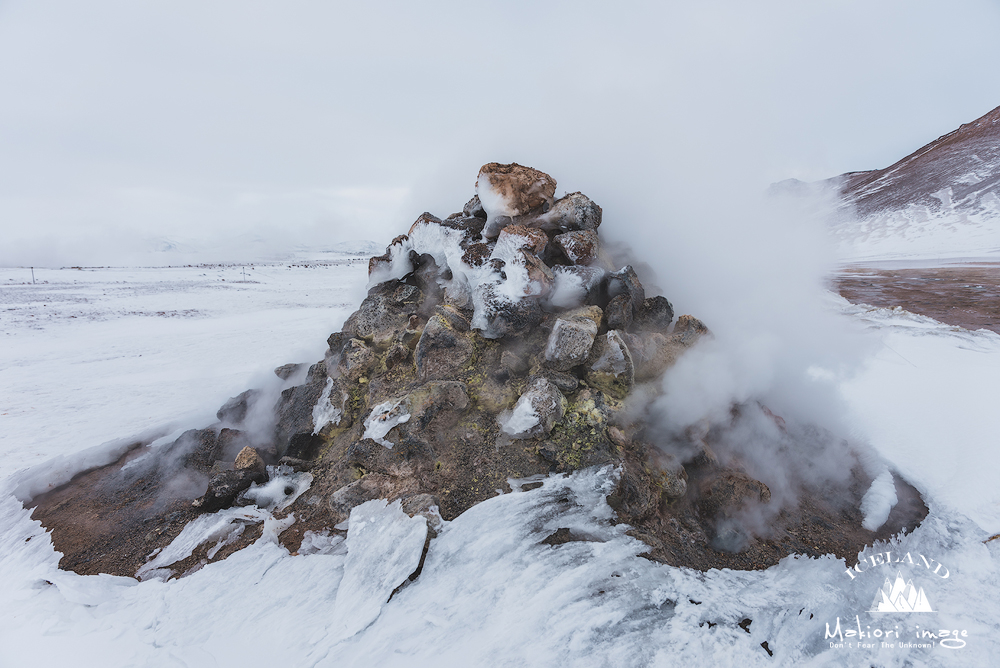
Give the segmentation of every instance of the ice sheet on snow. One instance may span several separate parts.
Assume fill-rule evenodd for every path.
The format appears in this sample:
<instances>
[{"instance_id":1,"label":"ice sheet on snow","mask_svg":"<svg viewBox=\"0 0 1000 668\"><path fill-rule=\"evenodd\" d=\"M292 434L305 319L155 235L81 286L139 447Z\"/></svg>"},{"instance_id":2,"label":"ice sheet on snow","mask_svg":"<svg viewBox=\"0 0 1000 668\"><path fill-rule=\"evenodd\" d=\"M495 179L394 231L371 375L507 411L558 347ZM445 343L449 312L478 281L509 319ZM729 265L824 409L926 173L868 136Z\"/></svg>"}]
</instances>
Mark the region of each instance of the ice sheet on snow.
<instances>
[{"instance_id":1,"label":"ice sheet on snow","mask_svg":"<svg viewBox=\"0 0 1000 668\"><path fill-rule=\"evenodd\" d=\"M418 514L411 518L403 512L399 501L390 504L385 500L372 500L355 507L351 512L346 542L347 548L344 576L337 594L331 631L337 639L349 638L371 624L378 616L393 591L407 579L418 567L427 535L426 519Z\"/></svg>"}]
</instances>

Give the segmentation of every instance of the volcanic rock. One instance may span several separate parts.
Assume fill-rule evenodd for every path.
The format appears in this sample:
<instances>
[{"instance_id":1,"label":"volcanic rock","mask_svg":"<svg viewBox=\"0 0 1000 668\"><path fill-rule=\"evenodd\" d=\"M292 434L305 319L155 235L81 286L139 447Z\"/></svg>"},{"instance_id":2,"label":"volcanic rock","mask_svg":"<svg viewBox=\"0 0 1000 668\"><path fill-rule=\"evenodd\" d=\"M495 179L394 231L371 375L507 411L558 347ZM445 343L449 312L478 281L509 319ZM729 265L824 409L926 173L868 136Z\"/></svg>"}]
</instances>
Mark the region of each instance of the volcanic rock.
<instances>
[{"instance_id":1,"label":"volcanic rock","mask_svg":"<svg viewBox=\"0 0 1000 668\"><path fill-rule=\"evenodd\" d=\"M238 424L242 423L246 416L250 403L254 401L261 393L257 390L251 389L229 399L217 412L217 419L221 422L233 424Z\"/></svg>"},{"instance_id":2,"label":"volcanic rock","mask_svg":"<svg viewBox=\"0 0 1000 668\"><path fill-rule=\"evenodd\" d=\"M631 297L626 293L618 295L609 301L604 311L606 320L606 324L609 329L626 330L631 329L634 309Z\"/></svg>"},{"instance_id":3,"label":"volcanic rock","mask_svg":"<svg viewBox=\"0 0 1000 668\"><path fill-rule=\"evenodd\" d=\"M555 385L545 377L535 378L518 400L513 410L500 416L499 420L503 433L518 439L542 437L548 434L566 412L566 399Z\"/></svg>"},{"instance_id":4,"label":"volcanic rock","mask_svg":"<svg viewBox=\"0 0 1000 668\"><path fill-rule=\"evenodd\" d=\"M597 338L591 350L586 379L590 386L596 388L617 399L624 399L632 389L635 380L634 363L628 348L620 333L612 329L603 336Z\"/></svg>"},{"instance_id":5,"label":"volcanic rock","mask_svg":"<svg viewBox=\"0 0 1000 668\"><path fill-rule=\"evenodd\" d=\"M647 330L665 333L673 319L674 314L672 304L664 296L653 296L645 299L639 307L635 316L634 325L637 330Z\"/></svg>"},{"instance_id":6,"label":"volcanic rock","mask_svg":"<svg viewBox=\"0 0 1000 668\"><path fill-rule=\"evenodd\" d=\"M602 314L598 307L592 306L573 311L556 320L546 345L545 354L545 362L557 371L566 371L584 362L589 354L599 327Z\"/></svg>"},{"instance_id":7,"label":"volcanic rock","mask_svg":"<svg viewBox=\"0 0 1000 668\"><path fill-rule=\"evenodd\" d=\"M351 383L356 382L370 370L376 361L376 355L362 339L353 338L348 341L341 353L337 368L341 377Z\"/></svg>"},{"instance_id":8,"label":"volcanic rock","mask_svg":"<svg viewBox=\"0 0 1000 668\"><path fill-rule=\"evenodd\" d=\"M283 380L287 380L300 370L308 366L307 364L288 363L280 366L274 369L274 372L277 377Z\"/></svg>"},{"instance_id":9,"label":"volcanic rock","mask_svg":"<svg viewBox=\"0 0 1000 668\"><path fill-rule=\"evenodd\" d=\"M466 216L479 218L483 220L487 219L487 214L483 208L480 199L478 195L474 195L463 207L463 212Z\"/></svg>"},{"instance_id":10,"label":"volcanic rock","mask_svg":"<svg viewBox=\"0 0 1000 668\"><path fill-rule=\"evenodd\" d=\"M598 256L598 237L595 231L587 229L558 234L552 240L556 247L561 251L571 264L578 264L589 265L596 261Z\"/></svg>"},{"instance_id":11,"label":"volcanic rock","mask_svg":"<svg viewBox=\"0 0 1000 668\"><path fill-rule=\"evenodd\" d=\"M487 238L495 239L504 227L515 222L513 218L525 215L553 204L556 181L548 175L535 169L514 163L508 164L489 163L481 168L476 183L477 194L482 206L488 217L488 223L484 233Z\"/></svg>"},{"instance_id":12,"label":"volcanic rock","mask_svg":"<svg viewBox=\"0 0 1000 668\"><path fill-rule=\"evenodd\" d=\"M372 288L359 309L345 322L344 331L357 338L372 342L377 346L386 344L397 334L407 327L410 315L416 311L422 300L422 293L417 287L394 281L387 281Z\"/></svg>"},{"instance_id":13,"label":"volcanic rock","mask_svg":"<svg viewBox=\"0 0 1000 668\"><path fill-rule=\"evenodd\" d=\"M239 494L247 489L254 483L263 483L268 479L265 473L253 468L245 468L224 471L216 475L210 480L207 492L201 497L195 500L192 505L204 512L214 512L231 506Z\"/></svg>"},{"instance_id":14,"label":"volcanic rock","mask_svg":"<svg viewBox=\"0 0 1000 668\"><path fill-rule=\"evenodd\" d=\"M638 307L644 303L645 299L645 293L636 273L631 265L627 265L618 271L608 275L608 296L612 298L622 294L627 295L630 299L633 310L633 318L637 313Z\"/></svg>"},{"instance_id":15,"label":"volcanic rock","mask_svg":"<svg viewBox=\"0 0 1000 668\"><path fill-rule=\"evenodd\" d=\"M265 464L257 450L249 446L245 446L238 454L234 462L234 470L244 470L266 474L266 469Z\"/></svg>"},{"instance_id":16,"label":"volcanic rock","mask_svg":"<svg viewBox=\"0 0 1000 668\"><path fill-rule=\"evenodd\" d=\"M536 217L530 224L548 230L572 231L581 230L597 230L602 221L602 208L581 193L574 192L556 201L549 211Z\"/></svg>"},{"instance_id":17,"label":"volcanic rock","mask_svg":"<svg viewBox=\"0 0 1000 668\"><path fill-rule=\"evenodd\" d=\"M414 353L414 357L418 374L421 380L440 379L451 377L471 360L474 350L472 344L464 334L458 331L441 315L434 315L428 321L422 332Z\"/></svg>"}]
</instances>

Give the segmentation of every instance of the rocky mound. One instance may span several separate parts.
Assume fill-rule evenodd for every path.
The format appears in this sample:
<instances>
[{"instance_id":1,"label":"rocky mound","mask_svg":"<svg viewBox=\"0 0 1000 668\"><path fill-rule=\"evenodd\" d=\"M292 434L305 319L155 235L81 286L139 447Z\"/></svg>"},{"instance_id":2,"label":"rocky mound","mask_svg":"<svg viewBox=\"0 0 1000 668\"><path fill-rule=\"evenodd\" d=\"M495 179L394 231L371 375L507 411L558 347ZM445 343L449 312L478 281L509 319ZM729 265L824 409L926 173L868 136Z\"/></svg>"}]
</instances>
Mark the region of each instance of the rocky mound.
<instances>
[{"instance_id":1,"label":"rocky mound","mask_svg":"<svg viewBox=\"0 0 1000 668\"><path fill-rule=\"evenodd\" d=\"M580 192L556 197L554 179L527 166L490 164L480 170L476 194L460 212L441 219L425 212L369 264L370 291L360 307L330 339L325 358L312 365L287 365L274 371L286 384L279 396L249 389L218 410L218 423L163 445L138 444L120 462L88 472L36 500L35 516L51 529L63 566L78 572L171 577L220 559L270 531L292 552L344 531L352 509L372 499L398 500L406 514L425 516L431 528L495 494L530 490L539 476L609 465L619 471L617 488L606 501L650 548L649 558L696 568L763 568L792 553L853 557L866 544L917 524L927 512L914 489L896 479L897 504L877 532L863 528L860 504L872 481L849 446L814 429L789 424L758 404L734 406L729 422L672 428L657 419L653 405L663 372L710 331L692 315L675 318L671 303L664 296L648 296L632 265L616 267L599 243L602 209ZM584 538L562 528L545 540L550 545ZM208 516L220 525L193 542L191 526L205 527ZM773 467L747 455L766 443Z\"/></svg>"}]
</instances>

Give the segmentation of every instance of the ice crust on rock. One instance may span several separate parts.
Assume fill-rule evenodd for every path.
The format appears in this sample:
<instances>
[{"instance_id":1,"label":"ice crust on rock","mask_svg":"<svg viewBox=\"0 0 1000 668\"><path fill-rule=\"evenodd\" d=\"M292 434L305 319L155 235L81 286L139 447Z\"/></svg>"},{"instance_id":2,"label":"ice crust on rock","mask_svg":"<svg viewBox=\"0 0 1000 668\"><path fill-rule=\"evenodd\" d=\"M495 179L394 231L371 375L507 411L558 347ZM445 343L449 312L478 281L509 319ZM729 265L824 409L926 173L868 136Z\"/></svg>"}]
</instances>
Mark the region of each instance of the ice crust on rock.
<instances>
[{"instance_id":1,"label":"ice crust on rock","mask_svg":"<svg viewBox=\"0 0 1000 668\"><path fill-rule=\"evenodd\" d=\"M616 330L612 330L605 333L606 343L603 347L603 351L600 357L596 360L592 366L593 370L598 371L609 372L618 375L625 373L628 368L628 363L626 359L627 347L619 334Z\"/></svg>"},{"instance_id":2,"label":"ice crust on rock","mask_svg":"<svg viewBox=\"0 0 1000 668\"><path fill-rule=\"evenodd\" d=\"M396 426L409 421L411 416L406 407L404 398L398 399L391 399L374 407L364 422L365 430L363 437L371 439L391 449L394 445L384 437Z\"/></svg>"},{"instance_id":3,"label":"ice crust on rock","mask_svg":"<svg viewBox=\"0 0 1000 668\"><path fill-rule=\"evenodd\" d=\"M294 522L294 517L276 521L272 513L285 509L310 487L314 476L307 472L295 472L288 466L268 466L270 481L260 487L255 484L241 494L241 498L250 501L255 505L231 508L201 515L188 523L174 540L138 569L136 576L139 580L156 579L166 580L175 574L168 566L190 557L199 546L214 541L214 545L205 553L208 559L213 559L220 549L238 539L247 525L264 522L265 532L262 539L270 539L276 542L278 534Z\"/></svg>"},{"instance_id":4,"label":"ice crust on rock","mask_svg":"<svg viewBox=\"0 0 1000 668\"><path fill-rule=\"evenodd\" d=\"M509 436L519 439L539 437L549 434L557 422L564 417L566 406L566 399L555 385L546 378L541 377L534 380L518 400L512 410L501 412L497 419L502 431Z\"/></svg>"},{"instance_id":5,"label":"ice crust on rock","mask_svg":"<svg viewBox=\"0 0 1000 668\"><path fill-rule=\"evenodd\" d=\"M303 539L298 551L298 554L302 556L311 555L327 555L346 554L346 545L343 537L337 534L331 534L330 530L326 529L318 532L309 530L304 532Z\"/></svg>"},{"instance_id":6,"label":"ice crust on rock","mask_svg":"<svg viewBox=\"0 0 1000 668\"><path fill-rule=\"evenodd\" d=\"M234 541L242 534L246 525L261 522L271 515L269 511L256 507L226 509L215 513L202 515L187 524L178 536L136 572L136 578L140 580L158 579L165 580L175 574L168 566L190 557L197 548L203 544L214 541L216 543L208 550L208 559L214 557L218 550Z\"/></svg>"},{"instance_id":7,"label":"ice crust on rock","mask_svg":"<svg viewBox=\"0 0 1000 668\"><path fill-rule=\"evenodd\" d=\"M334 385L334 379L328 378L323 391L313 410L313 420L314 426L313 435L317 435L327 424L339 425L342 415L342 411L331 403L331 395Z\"/></svg>"},{"instance_id":8,"label":"ice crust on rock","mask_svg":"<svg viewBox=\"0 0 1000 668\"><path fill-rule=\"evenodd\" d=\"M514 437L523 437L540 423L540 416L532 406L530 399L525 395L520 398L512 410L501 414L499 421L503 432Z\"/></svg>"},{"instance_id":9,"label":"ice crust on rock","mask_svg":"<svg viewBox=\"0 0 1000 668\"><path fill-rule=\"evenodd\" d=\"M343 577L337 592L331 631L337 640L348 639L375 621L394 590L406 581L419 567L427 535L427 521L421 514L410 517L402 511L400 500L390 504L384 499L376 499L360 504L351 510L346 541L347 553Z\"/></svg>"}]
</instances>

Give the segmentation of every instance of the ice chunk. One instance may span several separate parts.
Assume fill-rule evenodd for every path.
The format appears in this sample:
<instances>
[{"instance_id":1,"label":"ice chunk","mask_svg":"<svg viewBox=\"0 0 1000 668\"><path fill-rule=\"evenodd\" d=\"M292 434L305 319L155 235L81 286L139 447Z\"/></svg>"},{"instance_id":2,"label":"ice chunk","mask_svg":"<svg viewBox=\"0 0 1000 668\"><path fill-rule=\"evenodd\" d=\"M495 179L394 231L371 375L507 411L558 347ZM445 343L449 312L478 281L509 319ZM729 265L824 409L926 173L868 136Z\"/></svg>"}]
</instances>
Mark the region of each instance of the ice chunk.
<instances>
[{"instance_id":1,"label":"ice chunk","mask_svg":"<svg viewBox=\"0 0 1000 668\"><path fill-rule=\"evenodd\" d=\"M364 422L365 430L363 438L369 438L391 449L394 445L384 437L397 425L407 422L411 417L402 399L391 399L373 408Z\"/></svg>"},{"instance_id":2,"label":"ice chunk","mask_svg":"<svg viewBox=\"0 0 1000 668\"><path fill-rule=\"evenodd\" d=\"M390 504L385 500L372 500L355 507L351 510L348 534L346 539L347 551L343 578L337 593L332 631L338 640L351 637L372 623L378 616L394 590L405 581L419 566L427 534L426 519L418 514L410 518L401 509L400 500Z\"/></svg>"},{"instance_id":3,"label":"ice chunk","mask_svg":"<svg viewBox=\"0 0 1000 668\"><path fill-rule=\"evenodd\" d=\"M860 509L863 515L862 527L869 530L875 531L885 523L891 510L898 503L892 473L886 470L874 479L869 489L862 499Z\"/></svg>"},{"instance_id":4,"label":"ice chunk","mask_svg":"<svg viewBox=\"0 0 1000 668\"><path fill-rule=\"evenodd\" d=\"M149 561L137 570L136 578L140 580L158 579L166 580L174 573L167 567L189 557L202 544L215 541L215 545L208 550L208 557L213 558L221 548L235 541L244 530L246 524L260 522L271 515L268 511L253 506L242 508L231 508L216 513L203 515L188 523L177 537Z\"/></svg>"},{"instance_id":5,"label":"ice chunk","mask_svg":"<svg viewBox=\"0 0 1000 668\"><path fill-rule=\"evenodd\" d=\"M321 555L346 554L346 545L343 537L336 534L331 534L329 529L325 529L321 532L309 531L304 532L303 539L298 551L298 555Z\"/></svg>"},{"instance_id":6,"label":"ice chunk","mask_svg":"<svg viewBox=\"0 0 1000 668\"><path fill-rule=\"evenodd\" d=\"M342 411L338 408L332 405L330 398L334 383L333 378L328 378L323 391L312 412L314 427L313 435L317 434L328 424L339 425L342 415Z\"/></svg>"}]
</instances>

